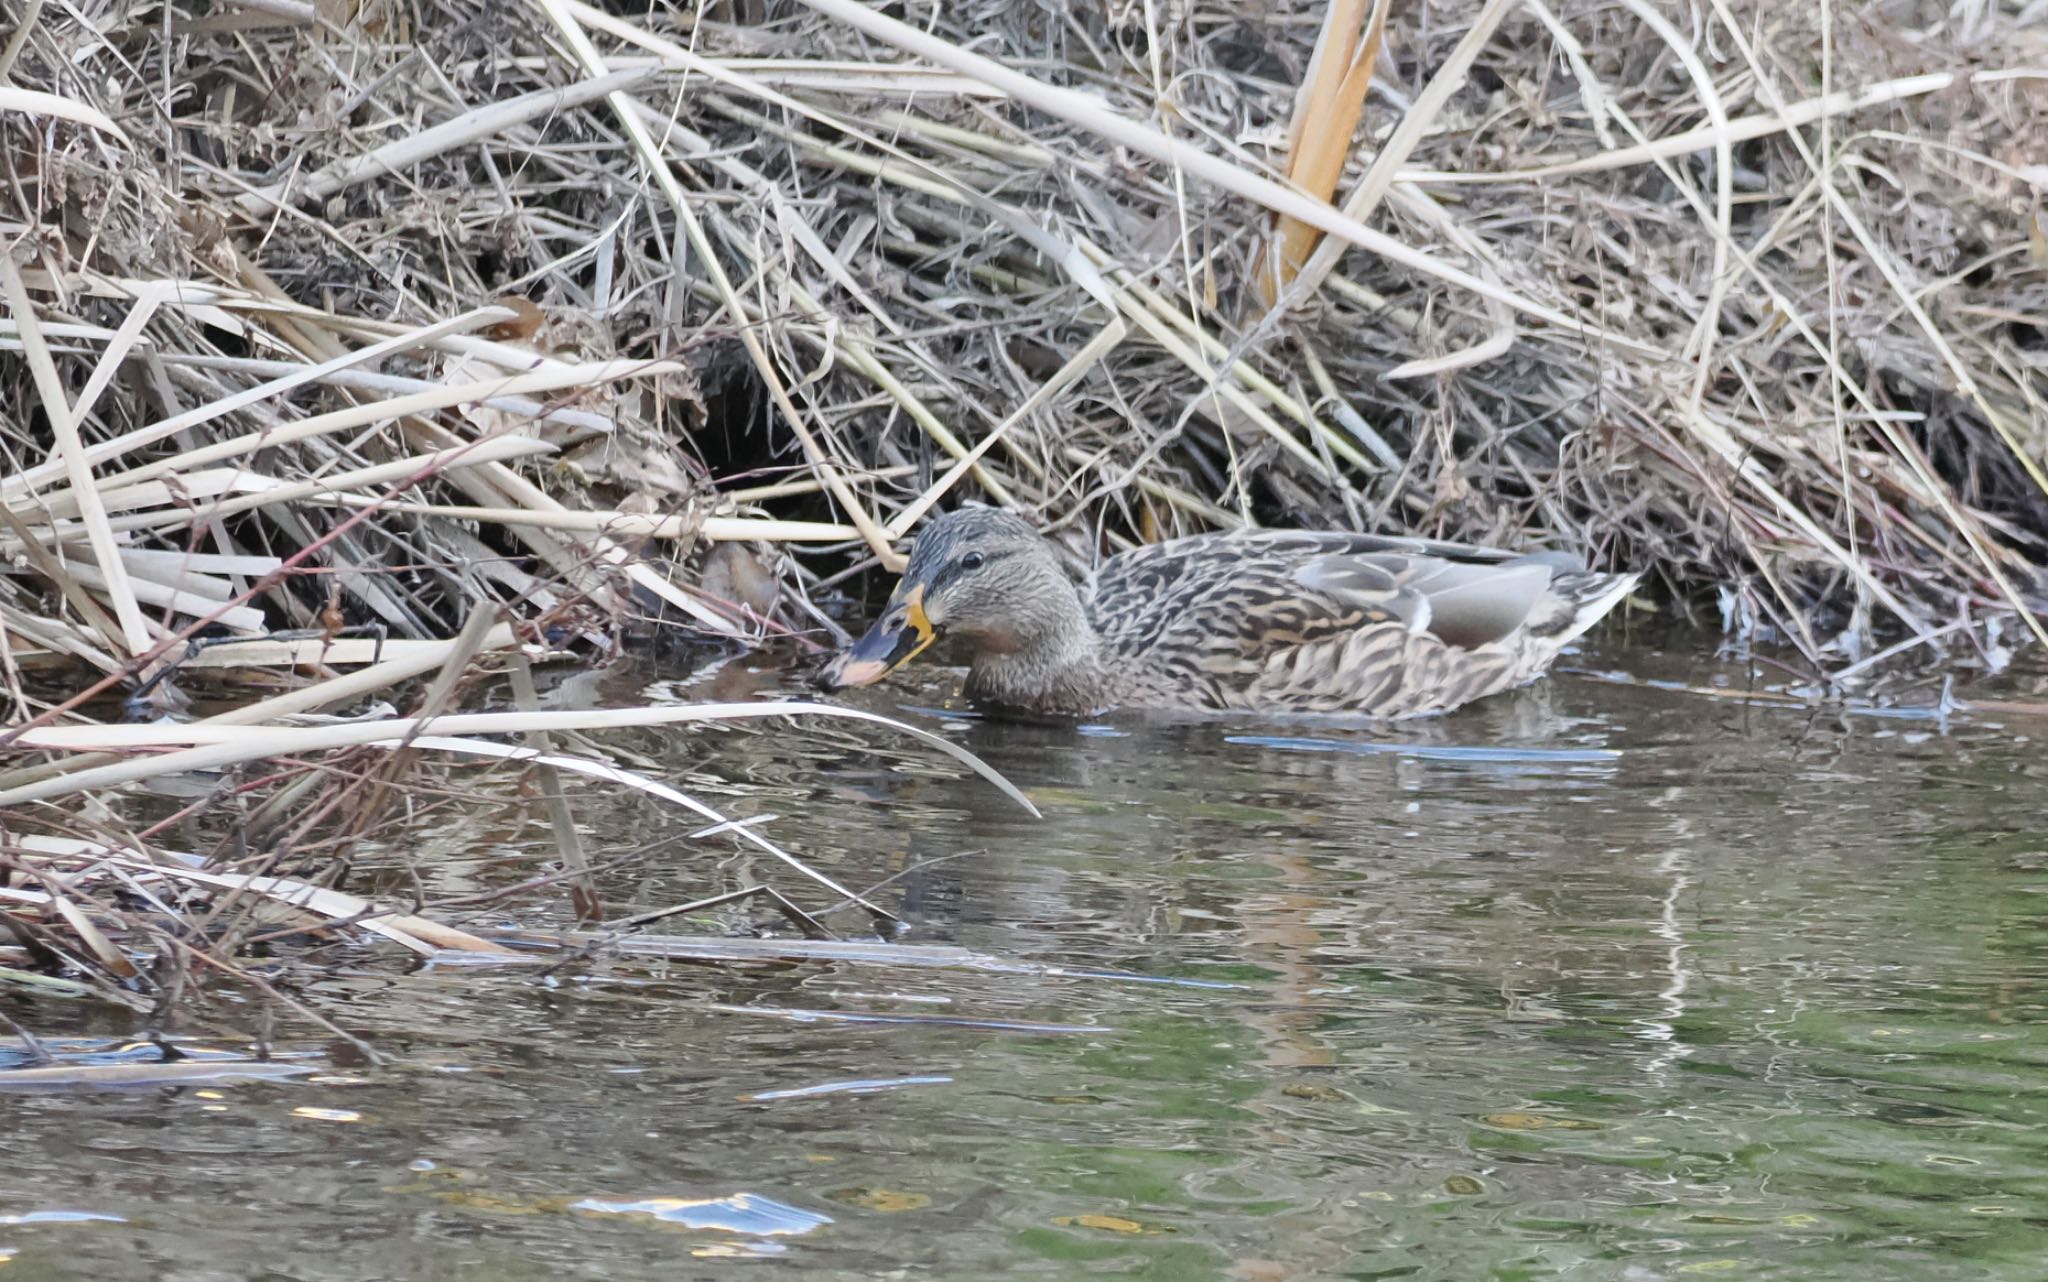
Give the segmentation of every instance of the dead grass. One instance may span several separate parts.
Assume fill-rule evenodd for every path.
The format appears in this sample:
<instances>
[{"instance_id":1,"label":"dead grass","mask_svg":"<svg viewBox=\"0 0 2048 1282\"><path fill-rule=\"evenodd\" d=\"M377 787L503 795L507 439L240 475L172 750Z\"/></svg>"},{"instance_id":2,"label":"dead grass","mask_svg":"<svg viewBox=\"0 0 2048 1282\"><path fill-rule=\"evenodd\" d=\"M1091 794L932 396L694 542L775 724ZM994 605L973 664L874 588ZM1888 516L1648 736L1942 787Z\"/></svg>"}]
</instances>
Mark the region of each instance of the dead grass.
<instances>
[{"instance_id":1,"label":"dead grass","mask_svg":"<svg viewBox=\"0 0 2048 1282\"><path fill-rule=\"evenodd\" d=\"M651 612L711 637L833 642L833 596L851 566L899 564L897 542L933 505L969 495L1024 507L1086 552L1239 522L1391 529L1497 544L1565 544L1654 573L1646 599L1720 627L1789 640L1820 670L1864 675L1873 638L2003 650L2041 625L2048 494L2048 11L2041 0L1851 6L1489 0L1439 5L911 5L900 21L852 0L591 6L578 0L385 0L147 5L28 3L0 45L0 522L10 825L147 857L106 808L83 834L55 797L107 799L167 743L97 740L80 724L205 635L297 634L201 651L187 671L298 673L289 690L194 726L269 726L405 689L417 717L456 711L475 680L560 653L601 654ZM132 990L149 929L125 916L114 943L67 894L135 873L10 841L7 914L31 959L64 955L109 991ZM389 795L401 761L306 774L338 745L308 745L264 787L323 813ZM574 826L551 812L567 860Z\"/></svg>"}]
</instances>

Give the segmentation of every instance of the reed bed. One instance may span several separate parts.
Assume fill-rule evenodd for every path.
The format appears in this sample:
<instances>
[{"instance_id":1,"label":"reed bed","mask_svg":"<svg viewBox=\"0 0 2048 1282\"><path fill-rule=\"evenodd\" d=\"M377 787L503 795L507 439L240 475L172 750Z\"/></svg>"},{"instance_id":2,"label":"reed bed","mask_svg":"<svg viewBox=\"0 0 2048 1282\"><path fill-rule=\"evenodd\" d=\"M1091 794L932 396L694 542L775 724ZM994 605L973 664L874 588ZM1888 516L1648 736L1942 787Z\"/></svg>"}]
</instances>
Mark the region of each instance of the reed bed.
<instances>
[{"instance_id":1,"label":"reed bed","mask_svg":"<svg viewBox=\"0 0 2048 1282\"><path fill-rule=\"evenodd\" d=\"M221 0L207 6L14 0L0 42L1 673L5 686L0 982L75 985L154 1006L179 976L234 972L261 902L452 948L477 942L452 925L431 940L369 902L306 906L343 882L341 861L293 857L324 815L373 826L432 751L498 752L541 777L565 873L545 889L582 894L569 775L618 767L538 741L546 718L446 729L489 682L530 708L533 663L600 658L651 625L718 642L830 647L866 571L900 567L901 540L934 505L972 498L1026 508L1082 557L1152 539L1246 523L1354 526L1497 544L1566 546L1653 572L1638 605L1796 647L1816 674L1848 681L1921 646L1991 665L2043 630L2048 487L2048 10L2042 0L1814 5L1567 0L1047 6L798 0L599 6L576 0ZM266 814L262 849L184 859L156 848L132 789L164 777L207 780L189 810ZM189 721L180 694L198 684L230 710Z\"/></svg>"}]
</instances>

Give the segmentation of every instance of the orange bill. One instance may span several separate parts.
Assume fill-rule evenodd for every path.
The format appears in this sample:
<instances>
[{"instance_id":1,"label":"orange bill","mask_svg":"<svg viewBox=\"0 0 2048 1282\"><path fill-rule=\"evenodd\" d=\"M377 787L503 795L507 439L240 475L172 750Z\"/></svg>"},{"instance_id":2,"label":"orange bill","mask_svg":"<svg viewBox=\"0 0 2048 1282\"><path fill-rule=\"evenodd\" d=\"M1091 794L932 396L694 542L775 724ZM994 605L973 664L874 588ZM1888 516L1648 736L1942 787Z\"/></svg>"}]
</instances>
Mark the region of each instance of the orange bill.
<instances>
[{"instance_id":1,"label":"orange bill","mask_svg":"<svg viewBox=\"0 0 2048 1282\"><path fill-rule=\"evenodd\" d=\"M924 609L922 583L906 590L900 583L883 614L851 648L839 656L826 674L826 682L833 687L863 686L873 684L914 658L937 639L937 630Z\"/></svg>"}]
</instances>

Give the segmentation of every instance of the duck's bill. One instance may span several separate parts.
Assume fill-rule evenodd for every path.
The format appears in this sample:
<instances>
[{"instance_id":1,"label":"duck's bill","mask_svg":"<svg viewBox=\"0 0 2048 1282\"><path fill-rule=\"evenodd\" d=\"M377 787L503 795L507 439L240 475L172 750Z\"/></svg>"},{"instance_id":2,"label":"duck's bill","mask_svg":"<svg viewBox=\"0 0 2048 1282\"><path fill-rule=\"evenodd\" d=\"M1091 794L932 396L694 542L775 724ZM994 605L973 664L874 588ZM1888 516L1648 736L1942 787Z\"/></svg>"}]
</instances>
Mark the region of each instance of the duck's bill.
<instances>
[{"instance_id":1,"label":"duck's bill","mask_svg":"<svg viewBox=\"0 0 2048 1282\"><path fill-rule=\"evenodd\" d=\"M914 658L937 639L937 631L923 608L921 586L898 599L893 598L883 614L852 647L837 657L823 672L824 683L831 688L872 685Z\"/></svg>"}]
</instances>

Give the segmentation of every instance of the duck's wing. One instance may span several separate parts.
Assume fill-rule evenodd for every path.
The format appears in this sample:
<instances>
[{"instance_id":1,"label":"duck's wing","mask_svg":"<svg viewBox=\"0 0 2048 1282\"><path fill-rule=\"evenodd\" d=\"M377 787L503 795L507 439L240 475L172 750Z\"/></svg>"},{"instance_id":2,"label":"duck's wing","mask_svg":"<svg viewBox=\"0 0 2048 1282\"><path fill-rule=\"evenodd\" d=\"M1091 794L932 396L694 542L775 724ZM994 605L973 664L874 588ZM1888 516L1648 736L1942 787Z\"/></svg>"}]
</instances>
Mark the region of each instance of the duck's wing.
<instances>
[{"instance_id":1,"label":"duck's wing","mask_svg":"<svg viewBox=\"0 0 2048 1282\"><path fill-rule=\"evenodd\" d=\"M1317 557L1299 566L1292 577L1309 596L1361 608L1379 608L1398 616L1412 632L1428 632L1451 646L1468 650L1502 640L1526 624L1552 582L1555 567L1541 560L1461 561L1420 554L1381 552L1360 554L1340 553Z\"/></svg>"},{"instance_id":2,"label":"duck's wing","mask_svg":"<svg viewBox=\"0 0 2048 1282\"><path fill-rule=\"evenodd\" d=\"M1280 648L1311 643L1377 624L1399 624L1408 631L1430 633L1449 645L1467 650L1499 641L1531 621L1556 576L1584 571L1578 560L1562 553L1521 554L1435 541L1344 533L1291 531L1203 536L1142 548L1107 561L1091 582L1089 600L1098 630L1128 649L1148 638L1184 646L1198 640L1212 655L1224 639L1245 659L1258 663Z\"/></svg>"}]
</instances>

